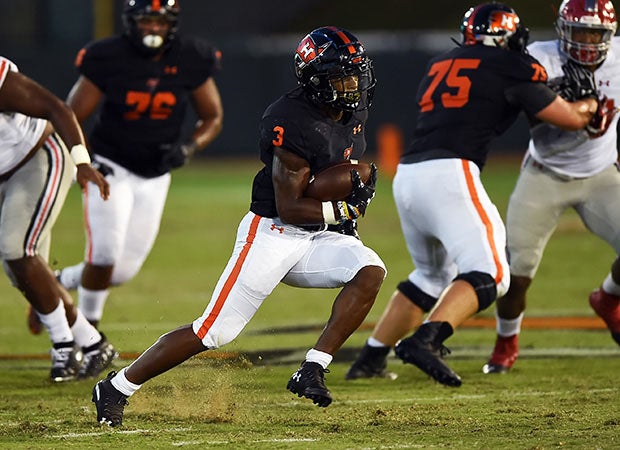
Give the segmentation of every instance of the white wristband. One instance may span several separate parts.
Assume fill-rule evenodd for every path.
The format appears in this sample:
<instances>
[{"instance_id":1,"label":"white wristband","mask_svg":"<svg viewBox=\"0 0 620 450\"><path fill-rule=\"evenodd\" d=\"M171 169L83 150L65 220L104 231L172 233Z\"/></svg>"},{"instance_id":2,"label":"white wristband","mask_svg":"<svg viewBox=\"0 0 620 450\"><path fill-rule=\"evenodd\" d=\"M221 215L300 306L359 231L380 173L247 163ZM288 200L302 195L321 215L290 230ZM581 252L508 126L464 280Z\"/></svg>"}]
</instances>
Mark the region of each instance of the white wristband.
<instances>
[{"instance_id":1,"label":"white wristband","mask_svg":"<svg viewBox=\"0 0 620 450\"><path fill-rule=\"evenodd\" d=\"M334 211L332 202L322 202L322 210L323 214L324 222L325 223L329 225L334 225L338 224L338 220L337 222Z\"/></svg>"},{"instance_id":2,"label":"white wristband","mask_svg":"<svg viewBox=\"0 0 620 450\"><path fill-rule=\"evenodd\" d=\"M82 164L90 164L91 160L88 151L85 146L81 144L77 144L72 147L70 151L70 156L71 154L72 159L76 166Z\"/></svg>"}]
</instances>

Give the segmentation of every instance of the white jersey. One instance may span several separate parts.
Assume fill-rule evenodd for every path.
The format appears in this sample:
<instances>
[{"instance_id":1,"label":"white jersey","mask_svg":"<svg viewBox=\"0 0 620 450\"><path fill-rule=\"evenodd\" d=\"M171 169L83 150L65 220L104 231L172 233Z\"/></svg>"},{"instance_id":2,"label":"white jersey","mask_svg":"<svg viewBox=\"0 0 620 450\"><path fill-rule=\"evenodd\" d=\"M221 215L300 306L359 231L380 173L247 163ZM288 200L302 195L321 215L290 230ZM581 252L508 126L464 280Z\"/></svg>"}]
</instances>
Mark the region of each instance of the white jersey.
<instances>
[{"instance_id":1,"label":"white jersey","mask_svg":"<svg viewBox=\"0 0 620 450\"><path fill-rule=\"evenodd\" d=\"M18 165L28 154L35 146L41 137L45 129L47 122L45 119L34 118L19 113L11 112L0 112L0 174L4 174ZM0 56L0 90L2 89L7 75L10 71L18 72L17 66L9 60Z\"/></svg>"},{"instance_id":2,"label":"white jersey","mask_svg":"<svg viewBox=\"0 0 620 450\"><path fill-rule=\"evenodd\" d=\"M582 178L589 177L603 171L616 161L618 157L617 144L617 125L620 114L617 114L604 135L592 140L584 130L576 131L564 131L549 124L541 124L534 127L531 131L532 137L530 141L528 151L535 160L557 173L571 177ZM610 100L614 100L616 106L620 106L620 37L614 37L606 59L594 74L600 94L607 96ZM550 81L563 76L562 65L566 62L566 58L560 53L557 40L549 41L533 42L528 48L529 52L545 67Z\"/></svg>"}]
</instances>

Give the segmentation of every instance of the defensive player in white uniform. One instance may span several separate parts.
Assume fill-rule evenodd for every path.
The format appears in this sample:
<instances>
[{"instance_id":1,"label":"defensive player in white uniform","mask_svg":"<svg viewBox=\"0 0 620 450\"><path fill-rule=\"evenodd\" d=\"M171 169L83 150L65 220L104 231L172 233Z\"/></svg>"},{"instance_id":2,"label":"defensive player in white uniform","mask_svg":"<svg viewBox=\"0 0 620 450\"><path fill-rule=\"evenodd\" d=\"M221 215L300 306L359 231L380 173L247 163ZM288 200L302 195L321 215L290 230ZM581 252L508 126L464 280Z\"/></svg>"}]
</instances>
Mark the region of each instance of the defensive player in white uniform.
<instances>
[{"instance_id":1,"label":"defensive player in white uniform","mask_svg":"<svg viewBox=\"0 0 620 450\"><path fill-rule=\"evenodd\" d=\"M50 247L51 231L61 209L77 168L77 180L84 189L89 181L95 183L102 198L107 199L110 187L101 174L92 167L82 132L75 116L69 107L50 92L29 78L19 73L17 67L8 59L0 57L0 254L4 269L14 286L20 290L37 313L48 332L53 345L51 352L52 366L50 377L53 382L67 381L80 376L95 376L110 364L115 354L114 349L74 306L68 294L57 282L47 263Z\"/></svg>"},{"instance_id":2,"label":"defensive player in white uniform","mask_svg":"<svg viewBox=\"0 0 620 450\"><path fill-rule=\"evenodd\" d=\"M604 100L598 113L599 122L590 126L587 131L563 131L546 124L541 124L532 129L532 136L519 178L510 199L507 214L507 241L510 257L511 284L507 294L496 302L497 340L492 356L482 371L486 373L502 373L510 370L518 355L518 339L526 303L526 293L538 269L544 249L562 214L569 208L573 208L588 229L608 243L620 255L620 174L618 165L616 108L620 102L620 37L613 37L617 27L616 16L612 2L607 0L566 0L561 4L557 22L558 40L532 43L527 50L546 67L551 86L563 74L562 65L571 60L593 71L600 94ZM601 287L590 295L590 303L595 312L605 320L615 340L620 344L620 261L617 257Z\"/></svg>"}]
</instances>

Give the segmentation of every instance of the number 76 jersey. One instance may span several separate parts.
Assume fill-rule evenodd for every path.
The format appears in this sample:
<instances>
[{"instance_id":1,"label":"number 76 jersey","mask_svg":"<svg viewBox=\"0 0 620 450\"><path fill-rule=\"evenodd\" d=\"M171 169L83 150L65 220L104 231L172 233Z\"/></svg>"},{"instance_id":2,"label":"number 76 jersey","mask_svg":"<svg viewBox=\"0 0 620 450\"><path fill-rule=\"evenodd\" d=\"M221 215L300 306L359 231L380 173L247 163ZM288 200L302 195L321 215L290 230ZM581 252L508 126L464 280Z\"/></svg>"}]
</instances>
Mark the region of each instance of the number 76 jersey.
<instances>
[{"instance_id":1,"label":"number 76 jersey","mask_svg":"<svg viewBox=\"0 0 620 450\"><path fill-rule=\"evenodd\" d=\"M90 43L77 54L76 65L81 75L97 86L104 96L98 117L89 140L93 153L106 157L136 174L148 177L159 175L162 155L170 145L179 140L192 92L216 73L220 64L220 54L216 49L200 39L182 36L177 36L159 59L142 54L125 36L115 36Z\"/></svg>"},{"instance_id":2,"label":"number 76 jersey","mask_svg":"<svg viewBox=\"0 0 620 450\"><path fill-rule=\"evenodd\" d=\"M427 66L426 73L420 83L416 97L416 101L419 111L412 144L406 151L401 161L409 163L432 159L455 158L471 160L481 168L485 163L491 140L506 131L514 122L523 109L531 117L550 104L557 96L544 85L548 78L545 70L537 60L529 55L505 49L480 45L458 47L431 59Z\"/></svg>"}]
</instances>

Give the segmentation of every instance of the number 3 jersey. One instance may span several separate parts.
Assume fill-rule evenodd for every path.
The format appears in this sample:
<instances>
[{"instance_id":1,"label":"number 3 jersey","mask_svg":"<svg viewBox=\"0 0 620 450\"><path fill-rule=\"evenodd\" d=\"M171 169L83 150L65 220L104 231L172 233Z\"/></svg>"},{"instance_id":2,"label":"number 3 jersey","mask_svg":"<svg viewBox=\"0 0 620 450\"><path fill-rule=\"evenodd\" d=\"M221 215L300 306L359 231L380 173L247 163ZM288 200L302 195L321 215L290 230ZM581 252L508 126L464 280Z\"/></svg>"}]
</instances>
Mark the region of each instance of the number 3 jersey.
<instances>
[{"instance_id":1,"label":"number 3 jersey","mask_svg":"<svg viewBox=\"0 0 620 450\"><path fill-rule=\"evenodd\" d=\"M260 124L260 157L265 167L258 172L253 182L251 212L264 217L274 217L278 216L272 179L272 167L275 147L280 147L297 155L307 161L312 175L331 163L347 159L360 159L366 150L365 125L368 115L368 111L345 112L342 120L337 122L332 119L298 87L284 95L266 109Z\"/></svg>"},{"instance_id":2,"label":"number 3 jersey","mask_svg":"<svg viewBox=\"0 0 620 450\"><path fill-rule=\"evenodd\" d=\"M500 48L480 45L458 47L432 59L427 66L426 74L420 83L416 99L419 111L413 142L405 152L400 161L405 164L439 158L458 158L472 161L481 168L485 165L491 139L505 132L513 124L522 109L531 117L550 104L557 97L545 84L547 77L545 70L536 59L526 54Z\"/></svg>"},{"instance_id":3,"label":"number 3 jersey","mask_svg":"<svg viewBox=\"0 0 620 450\"><path fill-rule=\"evenodd\" d=\"M79 52L75 62L79 72L98 87L105 96L90 138L90 149L94 154L104 156L140 176L153 177L169 172L165 156L179 139L192 91L212 77L219 67L219 51L202 40L177 36L162 56L156 60L144 56L123 36L116 36L91 43Z\"/></svg>"}]
</instances>

